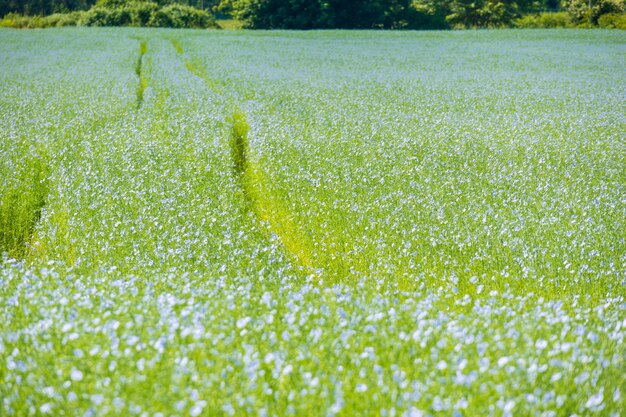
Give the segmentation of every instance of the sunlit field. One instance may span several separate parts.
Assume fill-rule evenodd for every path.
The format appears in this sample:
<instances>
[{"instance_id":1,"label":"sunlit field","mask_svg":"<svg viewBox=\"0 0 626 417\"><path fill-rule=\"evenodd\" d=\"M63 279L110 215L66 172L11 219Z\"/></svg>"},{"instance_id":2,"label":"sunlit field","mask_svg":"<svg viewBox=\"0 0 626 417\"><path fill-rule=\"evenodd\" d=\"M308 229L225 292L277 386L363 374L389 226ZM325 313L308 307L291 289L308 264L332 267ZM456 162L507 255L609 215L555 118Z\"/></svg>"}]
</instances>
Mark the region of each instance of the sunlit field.
<instances>
[{"instance_id":1,"label":"sunlit field","mask_svg":"<svg viewBox=\"0 0 626 417\"><path fill-rule=\"evenodd\" d=\"M621 31L573 30L426 32L269 32L75 28L0 32L0 384L0 416L512 416L623 416L626 404L626 41Z\"/></svg>"}]
</instances>

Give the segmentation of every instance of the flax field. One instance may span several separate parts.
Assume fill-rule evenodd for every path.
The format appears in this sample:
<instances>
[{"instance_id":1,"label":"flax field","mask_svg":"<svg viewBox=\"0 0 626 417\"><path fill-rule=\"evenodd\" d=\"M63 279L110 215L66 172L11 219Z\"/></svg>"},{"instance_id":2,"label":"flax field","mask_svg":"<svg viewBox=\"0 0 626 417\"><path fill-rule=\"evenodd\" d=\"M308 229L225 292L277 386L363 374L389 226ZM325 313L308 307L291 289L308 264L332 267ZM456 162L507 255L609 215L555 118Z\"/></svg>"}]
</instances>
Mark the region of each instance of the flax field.
<instances>
[{"instance_id":1,"label":"flax field","mask_svg":"<svg viewBox=\"0 0 626 417\"><path fill-rule=\"evenodd\" d=\"M622 417L626 406L626 41L621 31L573 30L410 32L346 31L268 32L106 28L65 28L0 33L0 416L387 416L599 416Z\"/></svg>"}]
</instances>

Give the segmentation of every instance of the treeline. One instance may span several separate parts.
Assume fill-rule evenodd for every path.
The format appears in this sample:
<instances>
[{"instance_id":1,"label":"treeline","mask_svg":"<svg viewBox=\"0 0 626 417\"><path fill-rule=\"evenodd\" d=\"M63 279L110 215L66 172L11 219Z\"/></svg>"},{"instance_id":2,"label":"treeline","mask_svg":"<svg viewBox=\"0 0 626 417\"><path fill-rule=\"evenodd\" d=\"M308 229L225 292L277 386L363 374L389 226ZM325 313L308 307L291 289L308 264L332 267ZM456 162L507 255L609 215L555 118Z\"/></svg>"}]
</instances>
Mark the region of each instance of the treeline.
<instances>
[{"instance_id":1,"label":"treeline","mask_svg":"<svg viewBox=\"0 0 626 417\"><path fill-rule=\"evenodd\" d=\"M625 0L0 0L0 15L5 16L0 25L12 27L41 27L74 25L95 26L138 26L203 28L216 26L213 13L231 17L242 23L245 28L262 29L442 29L520 27L601 27L626 29Z\"/></svg>"},{"instance_id":2,"label":"treeline","mask_svg":"<svg viewBox=\"0 0 626 417\"><path fill-rule=\"evenodd\" d=\"M101 6L122 3L145 2L145 0L100 1L96 0L0 0L0 16L4 16L9 13L13 13L28 16L46 16L57 13L64 13L76 11L87 11L93 6L97 4ZM155 4L160 7L164 7L174 4L178 4L193 7L197 9L209 11L219 3L219 0L151 0L150 2Z\"/></svg>"},{"instance_id":3,"label":"treeline","mask_svg":"<svg viewBox=\"0 0 626 417\"><path fill-rule=\"evenodd\" d=\"M622 19L622 24L626 22L624 18L624 0L541 0L222 0L216 10L229 13L235 18L243 22L245 27L263 29L322 29L333 28L356 29L440 29L463 28L491 28L516 26L537 27L569 27L597 25L603 15L611 15L611 21Z\"/></svg>"},{"instance_id":4,"label":"treeline","mask_svg":"<svg viewBox=\"0 0 626 417\"><path fill-rule=\"evenodd\" d=\"M87 10L83 10L86 0L79 0L81 6L76 9L64 9L68 4L68 0L55 1L49 0L39 0L40 6L45 2L54 4L45 7L52 7L54 13L45 15L43 11L41 14L29 13L21 14L16 11L8 12L0 22L0 26L18 28L38 28L68 26L125 26L148 27L191 28L218 28L217 24L213 15L206 10L169 0L98 0ZM34 0L30 7L34 7Z\"/></svg>"}]
</instances>

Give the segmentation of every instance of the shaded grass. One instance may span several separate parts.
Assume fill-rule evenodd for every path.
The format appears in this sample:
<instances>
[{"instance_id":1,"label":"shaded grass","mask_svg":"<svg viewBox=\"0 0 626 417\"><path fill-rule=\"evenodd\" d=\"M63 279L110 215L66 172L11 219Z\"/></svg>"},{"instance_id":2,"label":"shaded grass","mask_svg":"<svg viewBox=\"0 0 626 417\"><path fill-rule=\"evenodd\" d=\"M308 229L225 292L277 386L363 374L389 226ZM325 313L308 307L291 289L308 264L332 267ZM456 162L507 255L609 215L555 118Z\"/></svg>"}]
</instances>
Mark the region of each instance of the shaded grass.
<instances>
[{"instance_id":1,"label":"shaded grass","mask_svg":"<svg viewBox=\"0 0 626 417\"><path fill-rule=\"evenodd\" d=\"M236 108L231 119L232 124L229 142L233 173L240 183L244 194L245 201L258 219L267 226L270 232L278 238L288 253L296 262L300 266L311 272L315 268L311 254L311 244L300 231L295 220L292 215L282 203L272 195L268 181L260 165L249 160L250 147L249 142L249 136L250 127L245 114L242 110Z\"/></svg>"},{"instance_id":2,"label":"shaded grass","mask_svg":"<svg viewBox=\"0 0 626 417\"><path fill-rule=\"evenodd\" d=\"M41 152L34 155L28 155L23 157L20 168L9 177L0 193L0 252L7 252L10 258L24 259L29 251L29 243L46 202L49 184L48 179L50 172L45 152Z\"/></svg>"},{"instance_id":3,"label":"shaded grass","mask_svg":"<svg viewBox=\"0 0 626 417\"><path fill-rule=\"evenodd\" d=\"M143 63L144 57L148 50L147 42L141 40L139 50L139 55L136 63L135 72L139 80L136 93L137 95L137 108L140 108L142 106L144 99L144 92L148 85L148 80L144 73Z\"/></svg>"},{"instance_id":4,"label":"shaded grass","mask_svg":"<svg viewBox=\"0 0 626 417\"><path fill-rule=\"evenodd\" d=\"M219 19L216 21L219 28L226 30L238 30L243 29L243 23L237 20L231 19Z\"/></svg>"},{"instance_id":5,"label":"shaded grass","mask_svg":"<svg viewBox=\"0 0 626 417\"><path fill-rule=\"evenodd\" d=\"M236 177L240 177L244 176L247 170L248 166L247 156L249 152L249 148L248 135L250 127L247 121L245 114L240 110L235 110L232 117L232 129L229 144L231 152L231 157L233 164L233 171Z\"/></svg>"}]
</instances>

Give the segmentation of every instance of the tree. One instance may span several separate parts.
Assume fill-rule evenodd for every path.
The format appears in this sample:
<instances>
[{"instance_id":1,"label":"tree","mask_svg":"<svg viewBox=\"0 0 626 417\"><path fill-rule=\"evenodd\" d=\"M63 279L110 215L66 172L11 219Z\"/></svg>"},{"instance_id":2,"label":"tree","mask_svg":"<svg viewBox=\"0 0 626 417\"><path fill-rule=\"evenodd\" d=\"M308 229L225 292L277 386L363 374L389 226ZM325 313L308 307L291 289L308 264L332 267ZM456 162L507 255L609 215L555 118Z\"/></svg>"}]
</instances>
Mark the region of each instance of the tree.
<instances>
[{"instance_id":1,"label":"tree","mask_svg":"<svg viewBox=\"0 0 626 417\"><path fill-rule=\"evenodd\" d=\"M110 7L115 5L122 6L130 1L128 0L0 0L0 17L10 13L16 13L33 16L38 15L49 15L53 13L62 13L81 10L87 10L97 4L103 6ZM181 4L198 8L199 9L212 9L220 0L150 0L160 7L176 4ZM132 0L136 2L142 0Z\"/></svg>"},{"instance_id":2,"label":"tree","mask_svg":"<svg viewBox=\"0 0 626 417\"><path fill-rule=\"evenodd\" d=\"M513 20L526 13L542 11L547 10L549 1L555 2L559 0L416 0L415 6L418 10L422 10L433 16L444 18L452 27L471 28L502 27L510 25Z\"/></svg>"},{"instance_id":3,"label":"tree","mask_svg":"<svg viewBox=\"0 0 626 417\"><path fill-rule=\"evenodd\" d=\"M624 0L563 0L563 7L577 24L597 25L600 16L610 13L623 13L625 9Z\"/></svg>"},{"instance_id":4,"label":"tree","mask_svg":"<svg viewBox=\"0 0 626 417\"><path fill-rule=\"evenodd\" d=\"M411 0L223 0L216 10L225 13L229 13L236 19L243 21L245 26L251 28L312 29L327 28L360 29L385 28L387 29L420 28L431 23L430 17L424 12L416 9Z\"/></svg>"},{"instance_id":5,"label":"tree","mask_svg":"<svg viewBox=\"0 0 626 417\"><path fill-rule=\"evenodd\" d=\"M95 0L0 0L0 16L4 16L8 13L16 13L28 15L47 15L58 12L65 12L77 10L86 10L95 4Z\"/></svg>"}]
</instances>

